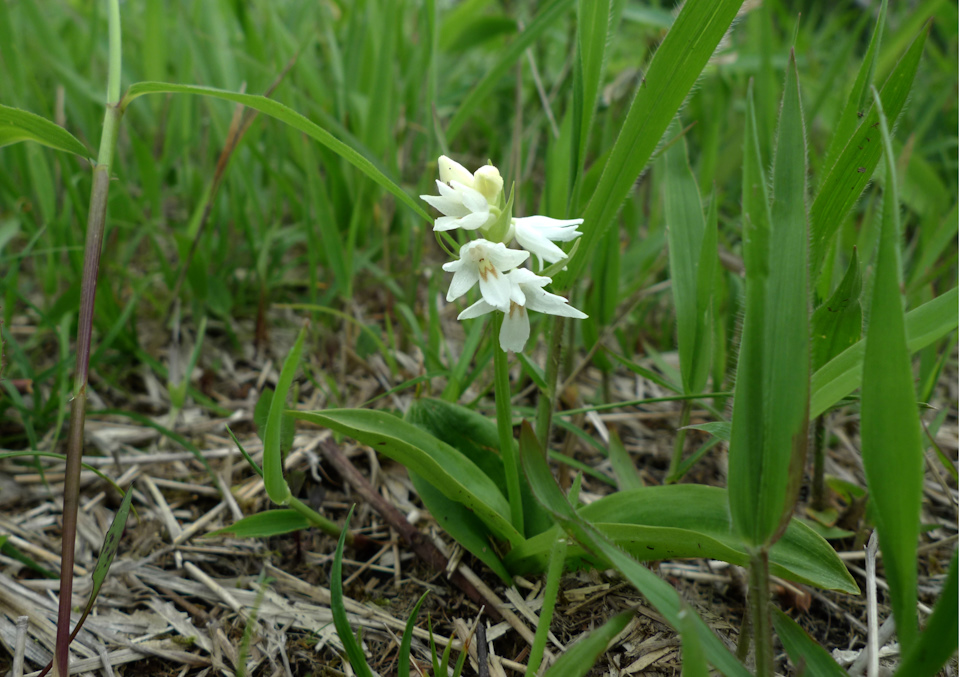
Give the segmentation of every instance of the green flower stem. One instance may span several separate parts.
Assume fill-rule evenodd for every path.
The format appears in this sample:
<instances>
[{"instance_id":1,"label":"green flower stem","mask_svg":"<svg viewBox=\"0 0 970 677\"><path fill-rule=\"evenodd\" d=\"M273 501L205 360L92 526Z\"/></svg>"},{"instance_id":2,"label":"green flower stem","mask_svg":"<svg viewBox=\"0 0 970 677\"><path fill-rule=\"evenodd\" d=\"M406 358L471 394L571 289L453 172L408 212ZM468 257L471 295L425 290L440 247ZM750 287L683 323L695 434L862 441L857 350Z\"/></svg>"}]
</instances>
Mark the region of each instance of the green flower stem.
<instances>
[{"instance_id":1,"label":"green flower stem","mask_svg":"<svg viewBox=\"0 0 970 677\"><path fill-rule=\"evenodd\" d=\"M561 316L554 316L552 326L549 333L548 350L545 378L549 388L541 392L537 409L536 434L541 448L548 451L554 405L557 400L558 383L562 351L562 339L564 334L565 318Z\"/></svg>"},{"instance_id":2,"label":"green flower stem","mask_svg":"<svg viewBox=\"0 0 970 677\"><path fill-rule=\"evenodd\" d=\"M511 511L512 524L518 532L524 533L524 524L519 475L519 453L513 437L511 411L511 397L509 381L508 358L507 352L500 347L501 315L494 315L492 322L492 339L494 354L495 385L494 390L501 454L505 472L507 492Z\"/></svg>"},{"instance_id":3,"label":"green flower stem","mask_svg":"<svg viewBox=\"0 0 970 677\"><path fill-rule=\"evenodd\" d=\"M532 677L537 673L543 657L549 631L557 602L562 572L564 567L566 551L566 543L562 529L557 526L555 538L551 549L542 609L539 618L525 676Z\"/></svg>"},{"instance_id":4,"label":"green flower stem","mask_svg":"<svg viewBox=\"0 0 970 677\"><path fill-rule=\"evenodd\" d=\"M775 674L772 629L769 612L770 593L768 567L768 551L766 547L761 547L751 552L751 562L749 582L749 613L753 620L753 632L755 647L756 673L759 677L771 677Z\"/></svg>"},{"instance_id":5,"label":"green flower stem","mask_svg":"<svg viewBox=\"0 0 970 677\"><path fill-rule=\"evenodd\" d=\"M120 108L121 44L120 12L118 0L108 0L109 40L109 68L105 115L97 164L94 168L88 218L80 299L75 376L69 428L65 474L59 602L54 664L56 676L61 677L68 675L68 661L71 629L70 625L73 585L74 550L77 526L87 389L97 279L106 218L111 166L117 142L122 112Z\"/></svg>"},{"instance_id":6,"label":"green flower stem","mask_svg":"<svg viewBox=\"0 0 970 677\"><path fill-rule=\"evenodd\" d=\"M810 505L814 510L825 510L825 488L824 467L826 456L826 448L825 444L826 436L824 414L814 420L814 432L812 436L813 452L813 474L811 486Z\"/></svg>"}]
</instances>

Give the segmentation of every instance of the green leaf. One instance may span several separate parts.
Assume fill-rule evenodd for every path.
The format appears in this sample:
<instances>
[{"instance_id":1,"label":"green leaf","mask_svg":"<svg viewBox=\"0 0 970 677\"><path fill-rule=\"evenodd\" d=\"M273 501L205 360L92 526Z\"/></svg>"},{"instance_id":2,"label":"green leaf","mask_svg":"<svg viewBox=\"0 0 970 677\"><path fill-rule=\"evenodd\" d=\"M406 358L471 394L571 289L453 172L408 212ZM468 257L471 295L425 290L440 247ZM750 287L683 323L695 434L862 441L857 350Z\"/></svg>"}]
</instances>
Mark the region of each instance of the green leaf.
<instances>
[{"instance_id":1,"label":"green leaf","mask_svg":"<svg viewBox=\"0 0 970 677\"><path fill-rule=\"evenodd\" d=\"M597 557L609 562L610 566L625 576L674 629L679 631L684 622L680 613L683 607L683 602L677 592L667 583L651 572L606 538L591 525L579 516L563 495L546 462L544 452L528 422L524 422L521 429L522 462L531 488L541 505L551 513L566 533ZM699 630L701 644L710 662L727 677L751 677L749 673L738 660L724 645L712 630L698 620L696 626ZM698 619L695 611L689 608L688 613Z\"/></svg>"},{"instance_id":2,"label":"green leaf","mask_svg":"<svg viewBox=\"0 0 970 677\"><path fill-rule=\"evenodd\" d=\"M310 528L311 524L305 515L293 509L277 509L269 510L245 517L229 526L206 533L206 537L233 535L238 538L265 538Z\"/></svg>"},{"instance_id":3,"label":"green leaf","mask_svg":"<svg viewBox=\"0 0 970 677\"><path fill-rule=\"evenodd\" d=\"M894 677L920 677L924 675L937 674L957 649L959 636L958 556L955 552L950 562L946 582L923 632L918 636L911 652L901 663Z\"/></svg>"},{"instance_id":4,"label":"green leaf","mask_svg":"<svg viewBox=\"0 0 970 677\"><path fill-rule=\"evenodd\" d=\"M635 614L634 610L627 610L615 616L573 644L560 656L556 660L545 673L545 677L571 677L588 674L601 654L605 652L613 638L621 632L629 623Z\"/></svg>"},{"instance_id":5,"label":"green leaf","mask_svg":"<svg viewBox=\"0 0 970 677\"><path fill-rule=\"evenodd\" d=\"M399 650L398 667L398 677L410 677L410 663L409 659L411 639L421 606L430 592L428 589L418 600L408 619L401 641Z\"/></svg>"},{"instance_id":6,"label":"green leaf","mask_svg":"<svg viewBox=\"0 0 970 677\"><path fill-rule=\"evenodd\" d=\"M868 338L864 338L831 360L812 375L812 394L810 415L813 419L828 410L860 386L862 381L862 365ZM906 350L912 354L931 344L955 329L959 322L958 289L956 287L905 314Z\"/></svg>"},{"instance_id":7,"label":"green leaf","mask_svg":"<svg viewBox=\"0 0 970 677\"><path fill-rule=\"evenodd\" d=\"M821 176L826 176L831 169L836 157L836 151L844 148L859 125L859 113L864 111L885 26L888 0L882 0L875 28L871 37L870 42L849 96L843 107L835 130L829 143Z\"/></svg>"},{"instance_id":8,"label":"green leaf","mask_svg":"<svg viewBox=\"0 0 970 677\"><path fill-rule=\"evenodd\" d=\"M53 122L28 111L0 105L0 147L24 141L33 141L54 149L72 153L84 158L94 157L81 142L66 130Z\"/></svg>"},{"instance_id":9,"label":"green leaf","mask_svg":"<svg viewBox=\"0 0 970 677\"><path fill-rule=\"evenodd\" d=\"M870 181L875 167L882 155L883 145L879 128L879 116L872 106L856 131L841 150L830 171L823 180L811 208L810 221L812 230L811 279L816 280L825 257L831 248L833 239L843 221ZM928 25L920 34L897 65L880 91L888 124L892 129L910 93L929 30Z\"/></svg>"},{"instance_id":10,"label":"green leaf","mask_svg":"<svg viewBox=\"0 0 970 677\"><path fill-rule=\"evenodd\" d=\"M401 463L431 483L446 497L461 504L472 511L496 535L516 545L524 541L524 537L510 524L510 511L508 502L492 479L461 453L424 430L383 411L350 409L334 409L313 412L291 411L288 415L340 432L374 448L378 452Z\"/></svg>"},{"instance_id":11,"label":"green leaf","mask_svg":"<svg viewBox=\"0 0 970 677\"><path fill-rule=\"evenodd\" d=\"M280 103L262 96L246 94L208 87L155 82L141 82L130 86L121 104L123 110L135 99L148 94L171 93L193 94L211 97L233 102L247 106L276 119L306 134L349 162L378 184L396 196L402 203L429 223L435 220L388 176L357 151L299 113Z\"/></svg>"},{"instance_id":12,"label":"green leaf","mask_svg":"<svg viewBox=\"0 0 970 677\"><path fill-rule=\"evenodd\" d=\"M585 274L589 257L599 240L610 227L614 227L617 214L637 179L649 162L666 129L711 57L740 8L743 0L691 0L683 5L671 28L655 53L611 151L597 186L583 214L585 235L573 245L571 252L576 256L558 282L558 289L571 289L579 276Z\"/></svg>"},{"instance_id":13,"label":"green leaf","mask_svg":"<svg viewBox=\"0 0 970 677\"><path fill-rule=\"evenodd\" d=\"M351 507L337 543L330 579L331 607L333 622L356 677L372 677L373 673L368 665L362 648L358 643L348 618L343 600L342 565L342 559L346 537L351 517L353 513L353 507Z\"/></svg>"},{"instance_id":14,"label":"green leaf","mask_svg":"<svg viewBox=\"0 0 970 677\"><path fill-rule=\"evenodd\" d=\"M133 484L128 489L119 507L105 536L92 576L92 588L82 616L86 616L93 606L112 564L125 529L133 495Z\"/></svg>"},{"instance_id":15,"label":"green leaf","mask_svg":"<svg viewBox=\"0 0 970 677\"><path fill-rule=\"evenodd\" d=\"M748 133L756 133L753 104L749 95L744 189L756 193L753 210L745 221L746 309L737 371L729 459L728 488L734 526L750 546L768 545L779 537L792 513L801 478L807 442L810 372L809 317L807 266L807 187L806 148L797 70L792 52L779 119L773 181L774 193L770 216L761 213L764 181L758 166L754 137L747 138Z\"/></svg>"},{"instance_id":16,"label":"green leaf","mask_svg":"<svg viewBox=\"0 0 970 677\"><path fill-rule=\"evenodd\" d=\"M446 135L449 143L453 142L473 114L477 112L499 82L503 79L525 51L531 45L563 14L575 5L574 0L548 0L534 17L526 23L525 27L514 40L500 51L498 59L485 76L464 98L449 122Z\"/></svg>"},{"instance_id":17,"label":"green leaf","mask_svg":"<svg viewBox=\"0 0 970 677\"><path fill-rule=\"evenodd\" d=\"M503 466L499 454L498 428L494 420L464 406L431 397L425 397L412 403L405 417L406 421L424 429L460 452L478 466L486 476L491 477L504 496L508 496ZM525 535L530 536L543 532L551 526L552 522L538 506L530 493L526 492L522 497L525 520ZM525 486L524 476L520 471L520 486Z\"/></svg>"},{"instance_id":18,"label":"green leaf","mask_svg":"<svg viewBox=\"0 0 970 677\"><path fill-rule=\"evenodd\" d=\"M826 301L816 308L812 316L812 356L815 365L821 366L860 340L862 332L862 310L860 300L862 281L859 272L856 251L853 251L849 266L838 287Z\"/></svg>"},{"instance_id":19,"label":"green leaf","mask_svg":"<svg viewBox=\"0 0 970 677\"><path fill-rule=\"evenodd\" d=\"M771 607L772 624L794 666L804 665L803 674L815 677L845 677L848 673L842 668L838 664L825 648L821 646L813 639L791 618L776 607Z\"/></svg>"},{"instance_id":20,"label":"green leaf","mask_svg":"<svg viewBox=\"0 0 970 677\"><path fill-rule=\"evenodd\" d=\"M620 490L626 490L644 487L644 482L637 470L629 453L626 449L615 430L610 430L608 449L609 460L617 479Z\"/></svg>"},{"instance_id":21,"label":"green leaf","mask_svg":"<svg viewBox=\"0 0 970 677\"><path fill-rule=\"evenodd\" d=\"M578 510L577 515L640 560L653 561L686 557L704 557L746 566L750 560L743 540L732 527L726 491L722 488L690 484L647 487L614 493ZM857 594L858 589L853 578L831 546L802 521L794 520L784 534L770 549L770 571L779 577L823 588ZM506 557L505 563L513 573L531 573L544 569L553 540L553 531L549 530L512 549ZM572 567L590 563L576 545L568 549L568 564ZM606 566L604 561L593 561L595 565Z\"/></svg>"},{"instance_id":22,"label":"green leaf","mask_svg":"<svg viewBox=\"0 0 970 677\"><path fill-rule=\"evenodd\" d=\"M301 329L294 345L285 359L271 402L265 430L263 461L264 483L267 494L277 505L285 504L291 495L289 487L286 482L282 459L283 414L289 389L294 378L300 360L307 329L305 324Z\"/></svg>"},{"instance_id":23,"label":"green leaf","mask_svg":"<svg viewBox=\"0 0 970 677\"><path fill-rule=\"evenodd\" d=\"M682 666L681 677L709 677L708 665L700 638L700 629L697 624L701 621L695 615L691 615L686 606L679 613L681 623L681 658Z\"/></svg>"},{"instance_id":24,"label":"green leaf","mask_svg":"<svg viewBox=\"0 0 970 677\"><path fill-rule=\"evenodd\" d=\"M922 496L923 454L920 425L909 353L907 349L904 316L899 274L899 212L895 161L892 154L888 123L877 94L875 103L878 110L886 156L887 180L884 188L882 224L876 259L861 391L861 451L885 569L903 660L912 652L917 633L917 560L915 551L918 544Z\"/></svg>"},{"instance_id":25,"label":"green leaf","mask_svg":"<svg viewBox=\"0 0 970 677\"><path fill-rule=\"evenodd\" d=\"M703 263L709 273L717 262L710 260L716 249L712 251L709 243L705 246L708 236L700 191L689 165L686 140L681 134L664 155L665 172L663 181L664 209L668 241L670 273L676 317L677 339L684 394L695 394L703 389L708 377L712 358L713 325L706 311L711 305L712 285L707 285L706 298L702 298L698 286ZM679 134L681 126L677 121L672 127L673 134ZM707 260L702 261L702 253L707 253Z\"/></svg>"},{"instance_id":26,"label":"green leaf","mask_svg":"<svg viewBox=\"0 0 970 677\"><path fill-rule=\"evenodd\" d=\"M572 146L570 181L575 194L582 177L589 135L599 96L604 64L606 60L606 49L611 27L612 0L580 0L576 25L577 40L579 47L576 51L576 65L573 85ZM578 196L573 194L570 201L576 205Z\"/></svg>"}]
</instances>

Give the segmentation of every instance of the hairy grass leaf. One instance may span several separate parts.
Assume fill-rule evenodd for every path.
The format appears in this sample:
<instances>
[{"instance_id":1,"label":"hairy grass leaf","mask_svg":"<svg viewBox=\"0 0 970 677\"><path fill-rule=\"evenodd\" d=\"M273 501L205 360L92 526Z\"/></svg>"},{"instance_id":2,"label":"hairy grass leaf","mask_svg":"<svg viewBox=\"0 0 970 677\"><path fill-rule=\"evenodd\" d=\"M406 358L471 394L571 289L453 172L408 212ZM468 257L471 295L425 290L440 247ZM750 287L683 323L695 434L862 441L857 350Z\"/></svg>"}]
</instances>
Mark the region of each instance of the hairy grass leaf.
<instances>
[{"instance_id":1,"label":"hairy grass leaf","mask_svg":"<svg viewBox=\"0 0 970 677\"><path fill-rule=\"evenodd\" d=\"M571 288L580 275L585 274L590 255L598 242L608 229L615 226L615 218L637 178L649 163L662 136L730 25L741 5L741 0L689 0L682 7L671 28L655 53L611 151L596 188L583 213L585 235L575 243L571 251L576 256L556 284L561 289Z\"/></svg>"},{"instance_id":2,"label":"hairy grass leaf","mask_svg":"<svg viewBox=\"0 0 970 677\"><path fill-rule=\"evenodd\" d=\"M861 451L873 510L903 658L912 650L917 634L917 563L916 552L919 536L922 493L923 459L922 439L909 353L906 343L903 298L900 293L899 262L899 212L895 161L892 155L888 124L880 98L877 94L875 99L886 154L887 180L884 190L883 216L876 260L861 390Z\"/></svg>"},{"instance_id":3,"label":"hairy grass leaf","mask_svg":"<svg viewBox=\"0 0 970 677\"><path fill-rule=\"evenodd\" d=\"M858 259L854 249L849 265L840 284L828 299L816 308L812 316L812 356L815 367L824 365L830 360L859 341L862 334L862 310L860 300L862 281L858 266Z\"/></svg>"},{"instance_id":4,"label":"hairy grass leaf","mask_svg":"<svg viewBox=\"0 0 970 677\"><path fill-rule=\"evenodd\" d=\"M811 280L816 281L824 259L832 247L833 239L843 221L871 180L874 168L882 156L884 146L880 132L880 119L874 106L868 112L859 124L855 132L841 150L831 169L824 179L811 206L810 219L812 238L811 263ZM928 25L915 40L889 77L880 92L890 130L894 127L912 87L929 30Z\"/></svg>"},{"instance_id":5,"label":"hairy grass leaf","mask_svg":"<svg viewBox=\"0 0 970 677\"><path fill-rule=\"evenodd\" d=\"M732 518L736 529L751 546L768 545L779 537L791 514L799 487L807 441L810 373L807 262L807 198L806 149L797 71L792 53L780 112L773 178L774 194L769 214L761 214L764 182L757 161L756 130L750 95L745 147L744 184L754 203L745 220L746 307L735 391L729 460L728 489Z\"/></svg>"}]
</instances>

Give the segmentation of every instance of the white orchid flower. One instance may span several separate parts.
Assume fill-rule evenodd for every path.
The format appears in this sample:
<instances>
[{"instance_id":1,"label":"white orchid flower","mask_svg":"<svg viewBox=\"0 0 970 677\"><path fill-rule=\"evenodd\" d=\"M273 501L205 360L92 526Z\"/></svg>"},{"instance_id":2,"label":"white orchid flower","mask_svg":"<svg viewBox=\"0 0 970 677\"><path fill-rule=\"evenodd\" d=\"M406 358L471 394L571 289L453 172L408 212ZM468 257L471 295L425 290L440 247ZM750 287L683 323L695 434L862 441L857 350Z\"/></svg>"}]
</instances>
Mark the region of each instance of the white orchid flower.
<instances>
[{"instance_id":1,"label":"white orchid flower","mask_svg":"<svg viewBox=\"0 0 970 677\"><path fill-rule=\"evenodd\" d=\"M555 263L568 257L561 249L552 243L552 241L567 242L572 241L583 234L576 229L583 223L583 219L562 220L541 216L529 216L531 217L512 218L512 226L510 232L519 245L533 254L538 258L540 267L544 266L546 262Z\"/></svg>"},{"instance_id":2,"label":"white orchid flower","mask_svg":"<svg viewBox=\"0 0 970 677\"><path fill-rule=\"evenodd\" d=\"M513 287L519 289L524 299L523 303L512 301L503 319L499 339L500 347L505 351L522 352L529 337L531 331L527 310L533 310L547 314L582 319L589 317L584 313L569 305L566 298L548 292L541 288L551 283L551 278L537 275L526 269L518 268L508 273L507 278ZM459 320L477 317L492 311L502 309L483 298L470 306L458 316Z\"/></svg>"},{"instance_id":3,"label":"white orchid flower","mask_svg":"<svg viewBox=\"0 0 970 677\"><path fill-rule=\"evenodd\" d=\"M454 187L458 184L474 189L483 196L490 205L499 206L499 197L503 195L504 181L496 167L489 165L482 166L473 174L462 165L442 154L438 160L440 180Z\"/></svg>"},{"instance_id":4,"label":"white orchid flower","mask_svg":"<svg viewBox=\"0 0 970 677\"><path fill-rule=\"evenodd\" d=\"M457 181L446 182L436 181L440 196L423 195L419 197L445 215L435 220L433 231L445 231L457 229L474 230L488 227L497 219L497 215L493 213L485 197L475 189Z\"/></svg>"},{"instance_id":5,"label":"white orchid flower","mask_svg":"<svg viewBox=\"0 0 970 677\"><path fill-rule=\"evenodd\" d=\"M478 282L484 300L493 307L508 313L512 303L522 305L526 303L525 293L518 284L513 284L505 273L518 266L528 259L529 254L525 251L508 249L504 244L491 242L484 239L477 239L462 246L459 253L459 259L442 265L445 271L455 273L446 296L449 303L467 292Z\"/></svg>"}]
</instances>

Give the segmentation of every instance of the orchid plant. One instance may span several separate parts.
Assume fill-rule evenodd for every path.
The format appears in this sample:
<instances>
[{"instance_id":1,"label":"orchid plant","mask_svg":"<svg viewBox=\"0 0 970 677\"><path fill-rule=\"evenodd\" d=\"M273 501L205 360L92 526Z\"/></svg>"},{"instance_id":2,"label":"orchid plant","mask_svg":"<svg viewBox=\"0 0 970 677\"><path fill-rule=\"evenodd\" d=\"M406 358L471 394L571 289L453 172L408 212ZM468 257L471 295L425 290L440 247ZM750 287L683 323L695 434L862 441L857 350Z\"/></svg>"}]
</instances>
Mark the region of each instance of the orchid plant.
<instances>
[{"instance_id":1,"label":"orchid plant","mask_svg":"<svg viewBox=\"0 0 970 677\"><path fill-rule=\"evenodd\" d=\"M499 335L499 345L503 351L523 352L531 331L527 310L553 315L582 319L588 317L585 313L569 305L567 299L543 290L553 280L521 266L534 254L540 269L546 262L555 264L568 257L554 242L569 242L581 236L578 230L584 219L560 220L543 216L511 217L512 199L505 199L504 181L498 169L491 165L482 166L473 174L459 163L445 156L438 158L439 178L436 182L439 194L419 196L443 215L434 221L434 232L458 230L479 231L481 237L462 245L456 259L443 265L443 269L454 274L446 298L451 303L478 284L483 297L458 314L458 320L475 318L497 310L504 314ZM513 249L508 246L514 241L522 249Z\"/></svg>"}]
</instances>

